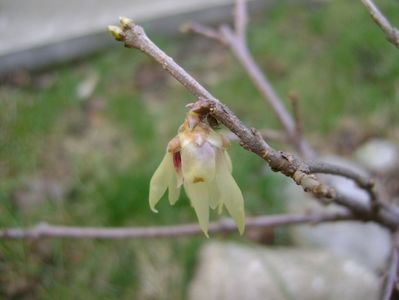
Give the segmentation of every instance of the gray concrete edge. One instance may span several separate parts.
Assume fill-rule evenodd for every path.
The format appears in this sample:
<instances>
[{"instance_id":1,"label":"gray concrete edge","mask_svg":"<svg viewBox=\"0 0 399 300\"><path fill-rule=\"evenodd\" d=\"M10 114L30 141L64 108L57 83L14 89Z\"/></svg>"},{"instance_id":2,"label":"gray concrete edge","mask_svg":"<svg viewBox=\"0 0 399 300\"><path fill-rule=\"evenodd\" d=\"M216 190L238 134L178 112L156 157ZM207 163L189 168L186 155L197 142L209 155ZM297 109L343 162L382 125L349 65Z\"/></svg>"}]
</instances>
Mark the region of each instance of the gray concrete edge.
<instances>
[{"instance_id":1,"label":"gray concrete edge","mask_svg":"<svg viewBox=\"0 0 399 300\"><path fill-rule=\"evenodd\" d=\"M110 35L104 27L104 31L99 32L50 44L44 46L28 49L5 55L0 56L0 75L20 70L31 70L29 71L39 70L52 65L63 63L92 54L113 46L120 46ZM178 29L182 23L193 20L208 24L214 24L217 22L232 20L233 7L230 3L226 5L218 6L171 16L164 17L145 21L141 23L148 33L155 32L158 34L163 34L172 35L178 33ZM249 11L256 11L271 5L273 1L256 0L249 2ZM115 16L115 24L119 17Z\"/></svg>"}]
</instances>

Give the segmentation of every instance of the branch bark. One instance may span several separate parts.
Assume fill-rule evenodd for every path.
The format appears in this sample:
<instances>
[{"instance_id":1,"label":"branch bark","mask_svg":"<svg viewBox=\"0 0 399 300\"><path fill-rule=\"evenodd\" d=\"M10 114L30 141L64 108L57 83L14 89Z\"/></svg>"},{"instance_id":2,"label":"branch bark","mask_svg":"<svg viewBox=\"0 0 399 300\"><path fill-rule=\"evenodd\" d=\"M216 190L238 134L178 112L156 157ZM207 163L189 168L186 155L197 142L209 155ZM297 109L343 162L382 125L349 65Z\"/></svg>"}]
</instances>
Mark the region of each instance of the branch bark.
<instances>
[{"instance_id":1,"label":"branch bark","mask_svg":"<svg viewBox=\"0 0 399 300\"><path fill-rule=\"evenodd\" d=\"M201 35L209 39L214 40L224 45L227 45L227 42L220 33L219 31L213 29L213 28L194 22L189 22L184 24L180 27L180 31L183 33L195 33L199 35Z\"/></svg>"},{"instance_id":2,"label":"branch bark","mask_svg":"<svg viewBox=\"0 0 399 300\"><path fill-rule=\"evenodd\" d=\"M293 114L295 123L295 127L296 137L300 140L304 139L303 138L303 123L299 107L299 99L298 95L294 92L290 92L288 96L289 100L291 101Z\"/></svg>"},{"instance_id":3,"label":"branch bark","mask_svg":"<svg viewBox=\"0 0 399 300\"><path fill-rule=\"evenodd\" d=\"M253 59L252 55L249 53L248 49L236 34L227 26L221 26L220 31L228 43L230 48L246 70L258 89L269 103L286 131L291 138L295 135L295 122L283 105L282 102L275 91L264 73L260 69Z\"/></svg>"},{"instance_id":4,"label":"branch bark","mask_svg":"<svg viewBox=\"0 0 399 300\"><path fill-rule=\"evenodd\" d=\"M307 159L314 158L315 152L302 135L298 135L297 128L295 121L284 105L283 102L278 95L264 72L258 66L255 62L251 53L248 48L246 36L247 14L247 9L246 0L236 0L235 4L234 25L234 31L227 25L221 26L219 32L203 25L194 23L186 27L186 32L192 32L203 35L222 42L228 45L235 56L242 65L265 100L270 105L286 132L289 139L287 140Z\"/></svg>"},{"instance_id":5,"label":"branch bark","mask_svg":"<svg viewBox=\"0 0 399 300\"><path fill-rule=\"evenodd\" d=\"M246 35L247 15L247 9L246 0L237 0L236 3L235 8L235 12L234 16L235 16L234 20L235 30L237 36L242 42L242 43L246 44Z\"/></svg>"},{"instance_id":6,"label":"branch bark","mask_svg":"<svg viewBox=\"0 0 399 300\"><path fill-rule=\"evenodd\" d=\"M225 25L220 27L219 31L216 31L206 26L192 22L190 25L185 27L185 31L202 35L209 38L211 36L207 33L212 32L211 38L218 41L223 41L223 44L227 44L235 56L242 65L265 100L270 106L272 108L287 134L289 138L288 140L305 158L309 159L313 158L315 154L311 146L302 138L299 139L296 133L296 126L294 120L283 104L283 102L278 95L264 72L260 69L254 60L247 46L245 38L242 38L242 30L233 31L230 27ZM244 22L237 20L242 14L236 14L236 26Z\"/></svg>"},{"instance_id":7,"label":"branch bark","mask_svg":"<svg viewBox=\"0 0 399 300\"><path fill-rule=\"evenodd\" d=\"M142 27L137 25L125 18L120 18L123 32L118 32L122 41L124 41L126 47L131 48L136 48L145 53L156 61L168 72L176 79L191 93L198 98L202 97L205 98L212 99L212 101L218 102L219 101L188 73L181 67L169 56L165 53L147 37Z\"/></svg>"},{"instance_id":8,"label":"branch bark","mask_svg":"<svg viewBox=\"0 0 399 300\"><path fill-rule=\"evenodd\" d=\"M286 132L270 129L260 129L259 132L264 140L285 144L287 143L287 137L285 133ZM235 134L231 132L226 130L223 134L229 141L239 141L239 139Z\"/></svg>"},{"instance_id":9,"label":"branch bark","mask_svg":"<svg viewBox=\"0 0 399 300\"><path fill-rule=\"evenodd\" d=\"M375 4L372 0L362 0L363 5L366 7L370 15L378 26L380 27L385 34L388 41L392 43L395 47L399 48L399 30L393 26L391 24L389 21L383 14Z\"/></svg>"},{"instance_id":10,"label":"branch bark","mask_svg":"<svg viewBox=\"0 0 399 300\"><path fill-rule=\"evenodd\" d=\"M108 239L143 238L176 237L203 234L203 232L197 224L189 224L170 226L145 227L112 228L90 227L74 227L51 225L45 223L41 223L33 227L22 229L20 228L0 229L0 239L34 239L47 237L70 238L84 239L85 238ZM246 219L246 229L257 228L267 228L279 226L306 224L315 224L327 222L332 222L348 220L353 220L354 216L347 211L342 213L300 215L280 215L255 217ZM237 230L234 221L230 219L222 219L221 221L209 224L209 232L215 233L222 232L233 232Z\"/></svg>"},{"instance_id":11,"label":"branch bark","mask_svg":"<svg viewBox=\"0 0 399 300\"><path fill-rule=\"evenodd\" d=\"M375 189L375 182L371 179L356 172L347 168L326 163L322 162L309 162L308 165L309 169L309 173L314 174L318 173L325 174L329 174L341 176L345 177L352 180L361 188L365 190L368 194L373 207L377 210L379 203Z\"/></svg>"},{"instance_id":12,"label":"branch bark","mask_svg":"<svg viewBox=\"0 0 399 300\"><path fill-rule=\"evenodd\" d=\"M399 285L399 237L398 233L393 235L393 243L391 254L388 261L387 266L387 273L384 281L383 286L381 297L382 300L387 300L394 299L394 292L398 293L399 288L398 283Z\"/></svg>"}]
</instances>

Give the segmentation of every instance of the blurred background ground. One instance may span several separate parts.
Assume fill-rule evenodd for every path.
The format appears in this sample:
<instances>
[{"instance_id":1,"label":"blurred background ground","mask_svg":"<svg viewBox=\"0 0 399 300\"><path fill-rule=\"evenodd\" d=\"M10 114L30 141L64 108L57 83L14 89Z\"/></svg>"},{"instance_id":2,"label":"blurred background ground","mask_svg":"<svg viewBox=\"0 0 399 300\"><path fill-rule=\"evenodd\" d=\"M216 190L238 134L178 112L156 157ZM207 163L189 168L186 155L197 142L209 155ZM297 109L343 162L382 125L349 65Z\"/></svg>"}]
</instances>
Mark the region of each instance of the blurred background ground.
<instances>
[{"instance_id":1,"label":"blurred background ground","mask_svg":"<svg viewBox=\"0 0 399 300\"><path fill-rule=\"evenodd\" d=\"M160 214L152 214L147 203L149 179L162 158L168 140L173 137L185 114L185 103L195 100L156 64L139 52L120 47L48 69L34 72L21 71L3 76L0 91L0 227L28 226L42 221L58 224L82 226L142 226L192 222L196 220L187 198L183 196L173 208L164 200L159 205ZM322 153L337 153L349 156L356 147L372 137L380 137L398 140L399 84L399 62L397 50L386 41L359 1L338 0L311 5L280 2L271 8L258 12L252 17L249 29L249 45L260 65L265 70L278 91L285 99L290 92L298 93L306 134ZM34 241L0 241L0 298L12 299L186 299L188 285L196 267L198 249L207 239L201 236L166 240L107 241L58 239ZM177 36L172 37L154 33L151 38L204 84L250 126L261 128L279 128L278 123L241 68L225 48L198 37ZM272 174L258 158L234 144L230 151L234 165L234 175L245 196L247 216L284 212L284 198L281 192L284 181L280 175ZM259 234L212 236L214 240L236 240L248 244L288 245L292 242L284 229ZM397 2L386 0L378 2L388 17L394 20L399 18Z\"/></svg>"}]
</instances>

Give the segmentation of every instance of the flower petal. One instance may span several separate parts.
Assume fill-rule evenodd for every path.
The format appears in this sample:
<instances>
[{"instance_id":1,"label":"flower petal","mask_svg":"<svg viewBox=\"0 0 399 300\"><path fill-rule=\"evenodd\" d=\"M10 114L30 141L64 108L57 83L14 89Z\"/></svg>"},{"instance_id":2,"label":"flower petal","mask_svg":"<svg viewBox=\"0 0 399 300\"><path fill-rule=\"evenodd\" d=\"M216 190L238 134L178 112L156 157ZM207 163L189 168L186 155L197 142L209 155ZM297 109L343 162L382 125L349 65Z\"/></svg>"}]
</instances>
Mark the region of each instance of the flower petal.
<instances>
[{"instance_id":1,"label":"flower petal","mask_svg":"<svg viewBox=\"0 0 399 300\"><path fill-rule=\"evenodd\" d=\"M209 182L213 180L215 175L215 150L209 143L205 143L200 147L192 143L190 143L182 147L181 151L182 169L183 176L184 180L190 183L200 183L205 181Z\"/></svg>"},{"instance_id":2,"label":"flower petal","mask_svg":"<svg viewBox=\"0 0 399 300\"><path fill-rule=\"evenodd\" d=\"M218 209L218 213L220 216L223 212L223 207L224 209L223 205L223 202L221 201L219 201Z\"/></svg>"},{"instance_id":3,"label":"flower petal","mask_svg":"<svg viewBox=\"0 0 399 300\"><path fill-rule=\"evenodd\" d=\"M240 189L236 183L229 170L229 166L225 155L222 155L222 153L218 153L217 166L217 172L216 179L219 190L221 197L221 201L225 206L237 225L240 234L243 234L245 227L245 221L244 202L242 194Z\"/></svg>"},{"instance_id":4,"label":"flower petal","mask_svg":"<svg viewBox=\"0 0 399 300\"><path fill-rule=\"evenodd\" d=\"M169 184L171 176L174 176L175 171L173 166L172 155L167 152L164 157L162 161L154 173L152 177L150 182L149 197L149 202L150 208L155 212L159 212L155 208L155 206L159 201L165 192Z\"/></svg>"},{"instance_id":5,"label":"flower petal","mask_svg":"<svg viewBox=\"0 0 399 300\"><path fill-rule=\"evenodd\" d=\"M227 166L229 173L232 173L232 162L230 157L227 151L224 151L224 153L226 161Z\"/></svg>"},{"instance_id":6,"label":"flower petal","mask_svg":"<svg viewBox=\"0 0 399 300\"><path fill-rule=\"evenodd\" d=\"M219 190L217 185L216 180L214 180L209 183L208 182L209 200L209 204L212 209L216 209L220 204L221 203L220 199L220 195Z\"/></svg>"},{"instance_id":7,"label":"flower petal","mask_svg":"<svg viewBox=\"0 0 399 300\"><path fill-rule=\"evenodd\" d=\"M168 192L168 198L171 205L174 205L177 201L179 198L180 192L180 188L181 184L178 183L178 180L176 172L172 172L175 173L171 175L169 179Z\"/></svg>"},{"instance_id":8,"label":"flower petal","mask_svg":"<svg viewBox=\"0 0 399 300\"><path fill-rule=\"evenodd\" d=\"M221 149L223 148L223 138L221 134L213 130L210 130L208 134L207 141L213 145L215 147Z\"/></svg>"},{"instance_id":9,"label":"flower petal","mask_svg":"<svg viewBox=\"0 0 399 300\"><path fill-rule=\"evenodd\" d=\"M209 213L209 193L208 184L204 183L194 183L184 182L184 187L187 195L191 201L191 203L196 213L200 227L206 236L208 237Z\"/></svg>"}]
</instances>

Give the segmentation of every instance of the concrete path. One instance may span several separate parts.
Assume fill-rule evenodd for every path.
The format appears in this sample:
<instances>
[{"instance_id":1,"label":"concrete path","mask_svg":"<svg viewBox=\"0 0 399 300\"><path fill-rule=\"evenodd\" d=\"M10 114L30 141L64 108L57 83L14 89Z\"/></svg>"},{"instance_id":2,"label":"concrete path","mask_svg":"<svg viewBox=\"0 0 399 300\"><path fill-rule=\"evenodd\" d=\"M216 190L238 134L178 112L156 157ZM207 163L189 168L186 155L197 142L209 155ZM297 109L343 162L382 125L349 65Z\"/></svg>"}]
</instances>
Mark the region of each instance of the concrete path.
<instances>
[{"instance_id":1,"label":"concrete path","mask_svg":"<svg viewBox=\"0 0 399 300\"><path fill-rule=\"evenodd\" d=\"M231 14L231 9L225 9L231 6L232 0L94 0L0 0L0 74L12 70L24 68L30 69L39 68L53 62L58 62L78 56L103 48L113 40L106 38L106 27L110 24L116 24L120 15L129 17L137 21L151 25L158 24L158 29L172 29L177 30L179 23L190 18L198 18L210 21L225 15ZM168 22L161 22L167 18Z\"/></svg>"}]
</instances>

